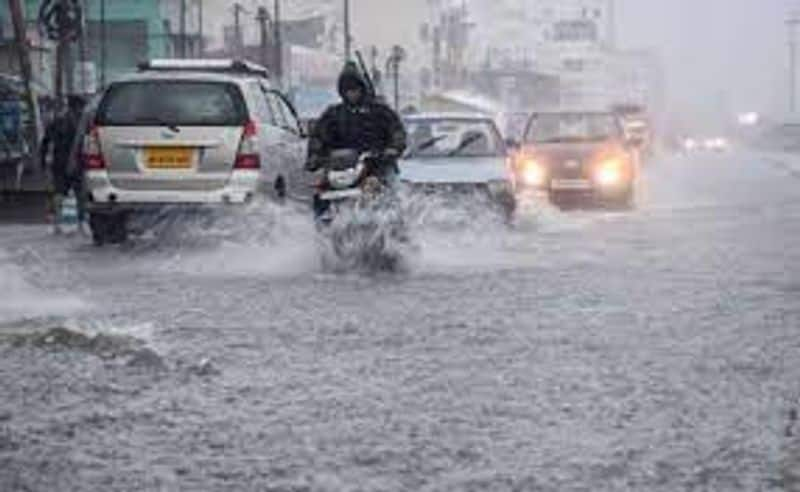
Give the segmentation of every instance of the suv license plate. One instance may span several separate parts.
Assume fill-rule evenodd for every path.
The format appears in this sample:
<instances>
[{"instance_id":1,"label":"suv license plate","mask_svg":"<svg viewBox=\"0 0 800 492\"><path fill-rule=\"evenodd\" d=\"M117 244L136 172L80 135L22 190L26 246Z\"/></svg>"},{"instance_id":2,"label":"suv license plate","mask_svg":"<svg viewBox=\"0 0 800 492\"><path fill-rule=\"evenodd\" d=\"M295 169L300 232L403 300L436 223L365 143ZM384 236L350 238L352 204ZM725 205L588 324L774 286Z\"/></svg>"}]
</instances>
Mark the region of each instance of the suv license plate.
<instances>
[{"instance_id":1,"label":"suv license plate","mask_svg":"<svg viewBox=\"0 0 800 492\"><path fill-rule=\"evenodd\" d=\"M193 149L180 147L170 148L159 148L149 148L145 150L145 160L147 168L159 170L168 169L188 169L192 167Z\"/></svg>"}]
</instances>

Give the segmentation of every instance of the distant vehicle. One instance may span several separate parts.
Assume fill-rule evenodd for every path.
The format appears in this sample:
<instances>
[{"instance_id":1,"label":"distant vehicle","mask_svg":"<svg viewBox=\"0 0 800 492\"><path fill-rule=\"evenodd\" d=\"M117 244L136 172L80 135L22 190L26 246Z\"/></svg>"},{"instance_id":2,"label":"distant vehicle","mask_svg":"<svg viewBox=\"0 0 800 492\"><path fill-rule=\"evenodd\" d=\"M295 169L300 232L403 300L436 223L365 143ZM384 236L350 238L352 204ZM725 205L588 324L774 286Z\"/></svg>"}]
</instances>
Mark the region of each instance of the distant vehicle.
<instances>
[{"instance_id":1,"label":"distant vehicle","mask_svg":"<svg viewBox=\"0 0 800 492\"><path fill-rule=\"evenodd\" d=\"M642 119L623 119L622 122L624 129L625 138L629 145L646 155L651 155L653 151L653 141L652 130L649 122Z\"/></svg>"},{"instance_id":2,"label":"distant vehicle","mask_svg":"<svg viewBox=\"0 0 800 492\"><path fill-rule=\"evenodd\" d=\"M170 206L200 206L248 203L259 195L273 192L282 198L288 193L292 176L301 175L305 156L305 134L293 107L270 81L266 69L246 62L226 60L155 60L142 65L139 72L111 84L101 97L94 122L85 140L83 156L87 177L91 229L96 243L121 242L127 238L127 222L130 215Z\"/></svg>"},{"instance_id":3,"label":"distant vehicle","mask_svg":"<svg viewBox=\"0 0 800 492\"><path fill-rule=\"evenodd\" d=\"M508 153L504 142L493 120L487 116L457 113L451 114L422 114L406 117L405 122L409 137L409 149L400 164L402 181L418 192L452 195L478 195L490 198L508 216L512 215L516 207L512 175L507 164Z\"/></svg>"},{"instance_id":4,"label":"distant vehicle","mask_svg":"<svg viewBox=\"0 0 800 492\"><path fill-rule=\"evenodd\" d=\"M626 146L624 134L618 117L611 112L552 112L535 114L530 117L523 142L513 161L518 185L522 189L537 189L546 191L552 203L559 205L578 200L588 199L621 206L629 206L633 204L638 173L637 161Z\"/></svg>"},{"instance_id":5,"label":"distant vehicle","mask_svg":"<svg viewBox=\"0 0 800 492\"><path fill-rule=\"evenodd\" d=\"M654 149L655 137L652 123L647 111L646 107L636 104L619 104L613 106L611 111L619 118L622 123L625 137L630 147L639 151L642 155L649 156L653 155Z\"/></svg>"},{"instance_id":6,"label":"distant vehicle","mask_svg":"<svg viewBox=\"0 0 800 492\"><path fill-rule=\"evenodd\" d=\"M721 137L717 137L713 138L708 138L703 142L705 150L716 152L724 152L729 150L730 144L727 138Z\"/></svg>"},{"instance_id":7,"label":"distant vehicle","mask_svg":"<svg viewBox=\"0 0 800 492\"><path fill-rule=\"evenodd\" d=\"M723 153L730 149L730 143L728 139L723 137L702 138L688 137L682 141L682 148L685 153L690 153L700 151Z\"/></svg>"}]
</instances>

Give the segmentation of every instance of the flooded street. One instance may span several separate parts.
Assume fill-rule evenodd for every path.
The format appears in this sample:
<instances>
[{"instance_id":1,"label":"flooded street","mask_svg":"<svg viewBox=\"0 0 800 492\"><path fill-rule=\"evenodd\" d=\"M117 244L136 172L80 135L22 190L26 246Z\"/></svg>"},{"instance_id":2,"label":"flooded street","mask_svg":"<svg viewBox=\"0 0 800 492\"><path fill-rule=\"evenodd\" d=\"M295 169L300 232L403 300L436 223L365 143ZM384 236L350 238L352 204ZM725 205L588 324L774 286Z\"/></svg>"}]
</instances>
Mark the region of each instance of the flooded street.
<instances>
[{"instance_id":1,"label":"flooded street","mask_svg":"<svg viewBox=\"0 0 800 492\"><path fill-rule=\"evenodd\" d=\"M489 216L447 227L419 226L416 239L421 249L407 273L391 275L333 274L323 272L310 219L300 206L272 207L245 222L199 223L163 238L143 237L124 247L97 249L82 237L55 238L41 227L0 228L0 490L5 491L474 491L676 491L680 490L779 491L800 490L800 424L796 424L800 382L800 182L784 170L748 153L665 158L647 168L638 209L628 212L590 211L563 212L531 203L511 231ZM433 210L437 219L458 221L457 211Z\"/></svg>"}]
</instances>

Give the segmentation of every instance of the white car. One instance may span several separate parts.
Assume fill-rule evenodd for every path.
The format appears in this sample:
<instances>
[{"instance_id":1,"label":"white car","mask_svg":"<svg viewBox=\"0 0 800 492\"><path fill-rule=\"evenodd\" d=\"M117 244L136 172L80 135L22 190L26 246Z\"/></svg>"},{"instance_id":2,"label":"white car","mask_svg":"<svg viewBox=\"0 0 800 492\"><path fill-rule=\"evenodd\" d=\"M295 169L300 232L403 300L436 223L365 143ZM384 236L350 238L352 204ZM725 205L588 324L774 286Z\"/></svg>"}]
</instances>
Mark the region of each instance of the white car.
<instances>
[{"instance_id":1,"label":"white car","mask_svg":"<svg viewBox=\"0 0 800 492\"><path fill-rule=\"evenodd\" d=\"M84 139L83 159L86 172L91 226L95 243L122 242L127 238L127 222L130 215L168 206L173 207L247 204L258 195L273 192L285 197L292 177L301 176L306 152L305 135L291 104L270 82L266 69L244 62L225 60L157 60L143 64L138 72L109 85L101 97L89 132Z\"/></svg>"},{"instance_id":2,"label":"white car","mask_svg":"<svg viewBox=\"0 0 800 492\"><path fill-rule=\"evenodd\" d=\"M508 150L493 120L487 116L463 114L418 114L404 119L409 138L409 149L400 164L400 176L402 181L414 190L424 193L468 194L488 196L493 202L501 206L505 214L512 215L516 207L516 201L512 174L508 165Z\"/></svg>"}]
</instances>

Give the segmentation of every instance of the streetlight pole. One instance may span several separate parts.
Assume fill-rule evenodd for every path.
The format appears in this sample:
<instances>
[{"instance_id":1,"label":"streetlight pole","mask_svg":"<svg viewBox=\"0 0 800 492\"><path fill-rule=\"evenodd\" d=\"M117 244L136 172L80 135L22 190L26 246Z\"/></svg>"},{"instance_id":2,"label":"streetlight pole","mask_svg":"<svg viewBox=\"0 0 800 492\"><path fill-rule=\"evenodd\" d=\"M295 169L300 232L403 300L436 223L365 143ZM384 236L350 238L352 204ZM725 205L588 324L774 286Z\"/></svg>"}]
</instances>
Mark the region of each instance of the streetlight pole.
<instances>
[{"instance_id":1,"label":"streetlight pole","mask_svg":"<svg viewBox=\"0 0 800 492\"><path fill-rule=\"evenodd\" d=\"M394 107L396 111L399 111L400 101L400 65L405 60L407 55L405 49L399 45L395 45L392 49L391 54L387 60L387 71L391 72L393 78L394 92Z\"/></svg>"},{"instance_id":2,"label":"streetlight pole","mask_svg":"<svg viewBox=\"0 0 800 492\"><path fill-rule=\"evenodd\" d=\"M107 76L107 33L106 10L106 0L100 0L100 20L101 34L100 47L101 51L100 56L101 74L100 81L101 88L105 88Z\"/></svg>"},{"instance_id":3,"label":"streetlight pole","mask_svg":"<svg viewBox=\"0 0 800 492\"><path fill-rule=\"evenodd\" d=\"M348 62L351 58L352 47L351 46L352 39L351 36L350 13L350 0L344 0L344 44L345 58Z\"/></svg>"},{"instance_id":4,"label":"streetlight pole","mask_svg":"<svg viewBox=\"0 0 800 492\"><path fill-rule=\"evenodd\" d=\"M187 38L186 40L187 32L187 7L186 0L180 0L180 30L179 53L179 58L187 58Z\"/></svg>"},{"instance_id":5,"label":"streetlight pole","mask_svg":"<svg viewBox=\"0 0 800 492\"><path fill-rule=\"evenodd\" d=\"M274 16L275 56L274 54L276 76L279 86L282 86L283 78L283 49L281 27L281 23L280 0L274 0Z\"/></svg>"},{"instance_id":6,"label":"streetlight pole","mask_svg":"<svg viewBox=\"0 0 800 492\"><path fill-rule=\"evenodd\" d=\"M262 65L271 69L275 69L270 64L268 49L269 42L268 37L268 25L270 21L269 13L268 13L267 8L262 6L258 8L256 19L259 23L260 29L260 61Z\"/></svg>"},{"instance_id":7,"label":"streetlight pole","mask_svg":"<svg viewBox=\"0 0 800 492\"><path fill-rule=\"evenodd\" d=\"M204 24L204 0L197 0L198 6L198 32L199 40L198 53L200 58L204 58L205 54Z\"/></svg>"},{"instance_id":8,"label":"streetlight pole","mask_svg":"<svg viewBox=\"0 0 800 492\"><path fill-rule=\"evenodd\" d=\"M33 123L31 139L32 152L34 161L38 159L39 144L42 130L42 124L39 110L37 97L34 91L32 82L33 76L33 70L30 55L29 44L27 36L23 7L20 0L8 0L14 32L15 42L22 79L24 85L27 102Z\"/></svg>"},{"instance_id":9,"label":"streetlight pole","mask_svg":"<svg viewBox=\"0 0 800 492\"><path fill-rule=\"evenodd\" d=\"M242 48L243 42L241 24L241 13L246 11L244 7L238 2L233 6L234 12L234 28L235 32L234 47L234 58L242 57Z\"/></svg>"},{"instance_id":10,"label":"streetlight pole","mask_svg":"<svg viewBox=\"0 0 800 492\"><path fill-rule=\"evenodd\" d=\"M794 11L786 21L789 32L789 94L790 112L795 113L797 109L797 75L796 71L797 53L797 39L796 34L797 26L800 25L800 13Z\"/></svg>"},{"instance_id":11,"label":"streetlight pole","mask_svg":"<svg viewBox=\"0 0 800 492\"><path fill-rule=\"evenodd\" d=\"M57 7L57 22L59 26L58 37L56 44L55 77L55 90L56 98L59 103L63 103L65 94L65 81L67 58L69 56L68 49L68 43L64 28L67 18L67 3L63 0L59 0Z\"/></svg>"}]
</instances>

